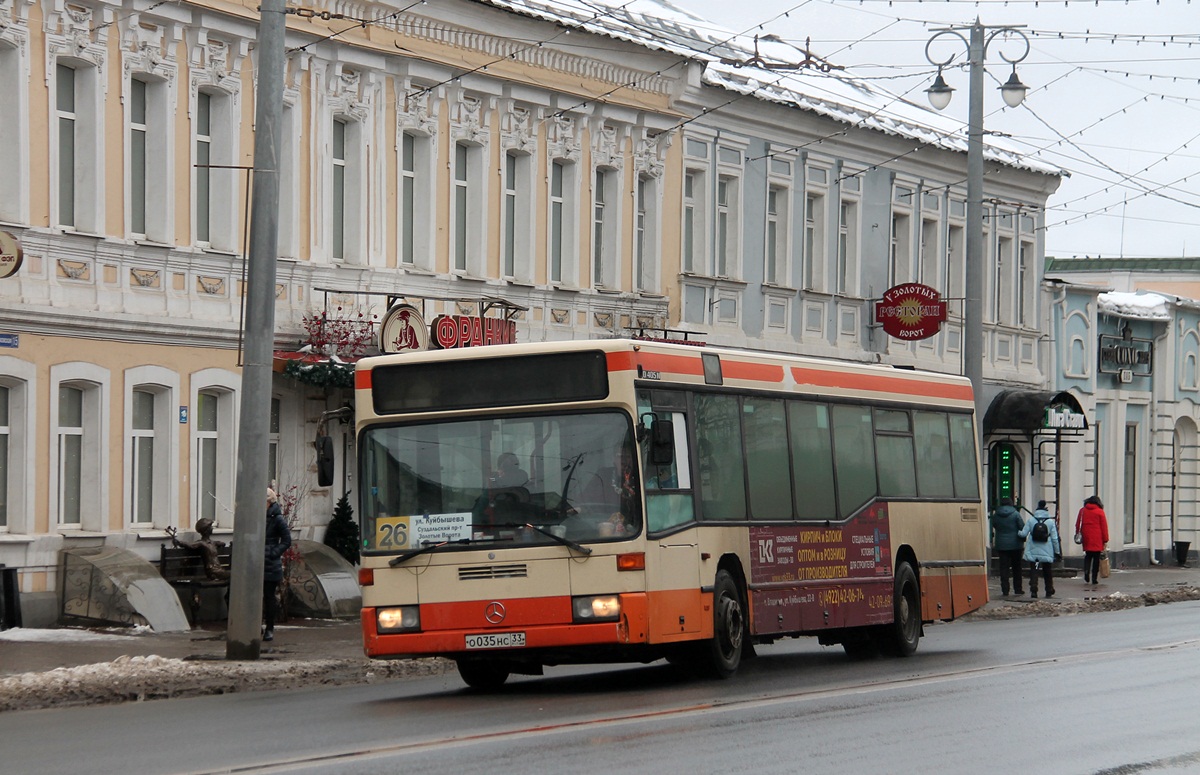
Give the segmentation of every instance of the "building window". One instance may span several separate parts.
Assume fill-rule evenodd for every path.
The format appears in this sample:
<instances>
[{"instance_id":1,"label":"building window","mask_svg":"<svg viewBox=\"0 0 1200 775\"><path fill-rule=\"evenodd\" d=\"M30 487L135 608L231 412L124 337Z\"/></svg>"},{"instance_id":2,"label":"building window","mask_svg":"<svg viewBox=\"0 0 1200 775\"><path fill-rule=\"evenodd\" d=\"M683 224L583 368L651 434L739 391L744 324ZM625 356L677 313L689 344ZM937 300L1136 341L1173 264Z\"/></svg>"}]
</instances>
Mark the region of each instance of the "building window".
<instances>
[{"instance_id":1,"label":"building window","mask_svg":"<svg viewBox=\"0 0 1200 775\"><path fill-rule=\"evenodd\" d=\"M1033 254L1033 246L1029 243L1022 241L1019 248L1019 256L1017 270L1017 324L1023 326L1029 326L1030 300L1033 293L1031 265L1030 264Z\"/></svg>"},{"instance_id":2,"label":"building window","mask_svg":"<svg viewBox=\"0 0 1200 775\"><path fill-rule=\"evenodd\" d=\"M635 195L635 291L655 291L658 287L658 250L657 189L655 179L648 175L639 175Z\"/></svg>"},{"instance_id":3,"label":"building window","mask_svg":"<svg viewBox=\"0 0 1200 775\"><path fill-rule=\"evenodd\" d=\"M618 173L615 169L603 168L595 171L593 195L593 283L596 287L617 288L621 284L617 275L617 256L619 245L619 237L617 231L619 194L617 190Z\"/></svg>"},{"instance_id":4,"label":"building window","mask_svg":"<svg viewBox=\"0 0 1200 775\"><path fill-rule=\"evenodd\" d=\"M0 220L16 223L26 223L28 219L23 212L23 202L27 202L29 196L28 159L28 88L22 77L24 70L22 49L0 41L0 103L6 106L4 110L0 110L0 168L7 171L5 184L0 186Z\"/></svg>"},{"instance_id":5,"label":"building window","mask_svg":"<svg viewBox=\"0 0 1200 775\"><path fill-rule=\"evenodd\" d=\"M333 260L361 263L366 259L366 189L364 185L364 148L361 122L336 117L332 119L331 155L332 189L330 207L330 255Z\"/></svg>"},{"instance_id":6,"label":"building window","mask_svg":"<svg viewBox=\"0 0 1200 775\"><path fill-rule=\"evenodd\" d=\"M577 188L575 181L576 165L568 161L554 160L551 165L550 188L550 219L549 240L550 282L575 285L573 251L576 224L575 192Z\"/></svg>"},{"instance_id":7,"label":"building window","mask_svg":"<svg viewBox=\"0 0 1200 775\"><path fill-rule=\"evenodd\" d=\"M333 123L332 160L333 167L332 172L333 193L332 204L332 257L337 260L345 259L346 195L346 122L336 118Z\"/></svg>"},{"instance_id":8,"label":"building window","mask_svg":"<svg viewBox=\"0 0 1200 775\"><path fill-rule=\"evenodd\" d=\"M430 187L431 173L431 139L425 135L405 131L400 138L401 153L400 158L400 261L402 265L431 268L430 231L433 227L431 214L433 199Z\"/></svg>"},{"instance_id":9,"label":"building window","mask_svg":"<svg viewBox=\"0 0 1200 775\"><path fill-rule=\"evenodd\" d=\"M84 391L81 387L59 386L57 431L58 509L57 522L61 525L78 527L81 523L81 515L84 471Z\"/></svg>"},{"instance_id":10,"label":"building window","mask_svg":"<svg viewBox=\"0 0 1200 775\"><path fill-rule=\"evenodd\" d=\"M154 515L155 447L155 398L153 393L145 390L134 390L132 394L131 447L131 523L136 524L152 524Z\"/></svg>"},{"instance_id":11,"label":"building window","mask_svg":"<svg viewBox=\"0 0 1200 775\"><path fill-rule=\"evenodd\" d=\"M857 201L843 198L840 203L839 216L838 251L836 280L837 284L836 289L839 294L852 294L857 258L858 211Z\"/></svg>"},{"instance_id":12,"label":"building window","mask_svg":"<svg viewBox=\"0 0 1200 775\"><path fill-rule=\"evenodd\" d=\"M1013 244L1011 239L1001 237L998 242L993 285L993 320L999 324L1009 324L1013 308L1013 292L1012 283L1013 277L1012 256Z\"/></svg>"},{"instance_id":13,"label":"building window","mask_svg":"<svg viewBox=\"0 0 1200 775\"><path fill-rule=\"evenodd\" d=\"M207 517L227 526L232 526L234 490L236 475L237 379L227 372L219 369L205 369L191 375L192 392L191 433L190 441L192 473L191 512L193 519Z\"/></svg>"},{"instance_id":14,"label":"building window","mask_svg":"<svg viewBox=\"0 0 1200 775\"><path fill-rule=\"evenodd\" d=\"M685 173L684 184L683 242L683 271L689 273L701 273L705 264L705 223L703 201L704 183L704 174L697 170L690 170Z\"/></svg>"},{"instance_id":15,"label":"building window","mask_svg":"<svg viewBox=\"0 0 1200 775\"><path fill-rule=\"evenodd\" d=\"M919 266L920 270L918 282L936 287L939 277L937 264L938 258L938 220L922 219L919 252Z\"/></svg>"},{"instance_id":16,"label":"building window","mask_svg":"<svg viewBox=\"0 0 1200 775\"><path fill-rule=\"evenodd\" d=\"M454 143L454 191L451 204L453 226L451 255L454 259L453 270L467 274L480 275L479 262L481 237L479 230L482 195L480 177L483 162L481 146L464 143Z\"/></svg>"},{"instance_id":17,"label":"building window","mask_svg":"<svg viewBox=\"0 0 1200 775\"><path fill-rule=\"evenodd\" d=\"M944 295L954 298L963 298L965 294L964 276L965 266L965 228L960 225L952 225L948 228L946 252L946 290Z\"/></svg>"},{"instance_id":18,"label":"building window","mask_svg":"<svg viewBox=\"0 0 1200 775\"><path fill-rule=\"evenodd\" d=\"M199 242L206 243L210 241L212 191L211 184L212 177L210 165L212 161L212 95L201 91L197 97L195 154L196 158L195 176L196 202L196 238Z\"/></svg>"},{"instance_id":19,"label":"building window","mask_svg":"<svg viewBox=\"0 0 1200 775\"><path fill-rule=\"evenodd\" d=\"M76 69L59 63L56 68L56 104L58 131L58 222L60 226L75 227L76 193L76 157L77 153L76 136L77 115L76 110Z\"/></svg>"},{"instance_id":20,"label":"building window","mask_svg":"<svg viewBox=\"0 0 1200 775\"><path fill-rule=\"evenodd\" d=\"M788 204L788 193L786 188L779 186L769 186L767 197L767 224L765 281L770 284L780 285L785 284L788 247L787 220Z\"/></svg>"},{"instance_id":21,"label":"building window","mask_svg":"<svg viewBox=\"0 0 1200 775\"><path fill-rule=\"evenodd\" d=\"M198 92L195 119L195 217L196 241L219 250L234 251L238 248L235 236L235 218L240 200L238 183L242 180L238 170L225 168L237 164L233 128L233 97L227 93L214 90Z\"/></svg>"},{"instance_id":22,"label":"building window","mask_svg":"<svg viewBox=\"0 0 1200 775\"><path fill-rule=\"evenodd\" d=\"M531 275L529 257L531 252L532 206L530 201L533 184L532 174L533 156L509 150L504 154L502 231L501 238L501 277L512 280L528 280Z\"/></svg>"},{"instance_id":23,"label":"building window","mask_svg":"<svg viewBox=\"0 0 1200 775\"><path fill-rule=\"evenodd\" d=\"M822 286L820 280L824 274L825 257L824 242L825 208L825 196L811 192L806 195L805 210L805 268L804 283L806 289L820 290Z\"/></svg>"},{"instance_id":24,"label":"building window","mask_svg":"<svg viewBox=\"0 0 1200 775\"><path fill-rule=\"evenodd\" d=\"M144 237L146 233L147 153L147 85L144 81L134 78L130 83L130 217L130 228L134 235Z\"/></svg>"},{"instance_id":25,"label":"building window","mask_svg":"<svg viewBox=\"0 0 1200 775\"><path fill-rule=\"evenodd\" d=\"M401 138L400 207L400 260L403 265L415 265L416 179L416 139L411 133L404 133Z\"/></svg>"},{"instance_id":26,"label":"building window","mask_svg":"<svg viewBox=\"0 0 1200 775\"><path fill-rule=\"evenodd\" d=\"M719 277L734 277L738 272L738 241L739 233L737 216L739 204L738 195L738 181L736 177L723 175L718 178L716 210L716 259L715 274Z\"/></svg>"},{"instance_id":27,"label":"building window","mask_svg":"<svg viewBox=\"0 0 1200 775\"><path fill-rule=\"evenodd\" d=\"M893 286L909 282L913 280L910 250L910 219L908 215L898 213L894 213L892 217L890 248L890 280L889 285Z\"/></svg>"},{"instance_id":28,"label":"building window","mask_svg":"<svg viewBox=\"0 0 1200 775\"><path fill-rule=\"evenodd\" d=\"M505 154L503 211L502 272L502 276L509 278L515 276L516 266L516 232L517 228L518 180L517 174L518 160L518 155L510 151Z\"/></svg>"}]
</instances>

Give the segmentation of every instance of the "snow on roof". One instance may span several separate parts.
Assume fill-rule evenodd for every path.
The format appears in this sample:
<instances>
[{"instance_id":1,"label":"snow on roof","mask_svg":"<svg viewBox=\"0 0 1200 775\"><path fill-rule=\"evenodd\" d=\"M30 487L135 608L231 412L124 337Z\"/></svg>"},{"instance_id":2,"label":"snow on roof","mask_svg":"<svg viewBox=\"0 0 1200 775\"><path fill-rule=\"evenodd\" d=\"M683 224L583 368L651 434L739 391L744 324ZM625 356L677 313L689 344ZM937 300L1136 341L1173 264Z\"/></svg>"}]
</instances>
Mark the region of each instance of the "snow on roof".
<instances>
[{"instance_id":1,"label":"snow on roof","mask_svg":"<svg viewBox=\"0 0 1200 775\"><path fill-rule=\"evenodd\" d=\"M1097 295L1099 312L1126 318L1157 320L1171 320L1168 298L1152 293L1108 292Z\"/></svg>"},{"instance_id":2,"label":"snow on roof","mask_svg":"<svg viewBox=\"0 0 1200 775\"><path fill-rule=\"evenodd\" d=\"M810 58L808 53L772 35L756 38L734 33L664 0L480 0L494 6L684 57L705 64L704 82L718 88L801 109L841 122L963 153L968 149L965 125L859 79L844 70L815 68L787 71L737 63L757 58L756 62L796 63ZM1030 156L992 136L984 144L985 157L996 162L1048 175L1063 175L1062 169Z\"/></svg>"}]
</instances>

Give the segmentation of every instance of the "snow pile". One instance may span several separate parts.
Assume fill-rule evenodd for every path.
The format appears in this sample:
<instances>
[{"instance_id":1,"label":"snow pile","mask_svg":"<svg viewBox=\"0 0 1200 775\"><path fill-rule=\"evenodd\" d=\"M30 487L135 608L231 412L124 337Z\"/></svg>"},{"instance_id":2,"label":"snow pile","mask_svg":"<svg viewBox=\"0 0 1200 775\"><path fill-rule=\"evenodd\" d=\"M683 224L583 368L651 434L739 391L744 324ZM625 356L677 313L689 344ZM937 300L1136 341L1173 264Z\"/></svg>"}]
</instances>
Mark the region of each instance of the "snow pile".
<instances>
[{"instance_id":1,"label":"snow pile","mask_svg":"<svg viewBox=\"0 0 1200 775\"><path fill-rule=\"evenodd\" d=\"M1182 585L1175 588L1144 593L1139 595L1130 595L1117 591L1107 595L1080 599L1045 599L1015 602L994 608L985 608L969 614L966 618L977 620L1001 620L1032 616L1058 616L1070 614L1112 611L1190 600L1200 600L1200 587Z\"/></svg>"},{"instance_id":2,"label":"snow pile","mask_svg":"<svg viewBox=\"0 0 1200 775\"><path fill-rule=\"evenodd\" d=\"M1127 318L1167 321L1171 320L1170 303L1165 297L1152 293L1109 292L1098 295L1099 312Z\"/></svg>"},{"instance_id":3,"label":"snow pile","mask_svg":"<svg viewBox=\"0 0 1200 775\"><path fill-rule=\"evenodd\" d=\"M31 628L16 628L0 631L0 641L52 643L56 642L113 641L154 634L153 628L142 625L125 627L108 631L70 628L37 629Z\"/></svg>"},{"instance_id":4,"label":"snow pile","mask_svg":"<svg viewBox=\"0 0 1200 775\"><path fill-rule=\"evenodd\" d=\"M0 711L11 710L98 704L320 685L341 685L424 675L439 675L453 669L453 663L439 659L370 662L364 658L352 659L229 661L221 660L188 660L151 656L123 656L109 662L0 677Z\"/></svg>"}]
</instances>

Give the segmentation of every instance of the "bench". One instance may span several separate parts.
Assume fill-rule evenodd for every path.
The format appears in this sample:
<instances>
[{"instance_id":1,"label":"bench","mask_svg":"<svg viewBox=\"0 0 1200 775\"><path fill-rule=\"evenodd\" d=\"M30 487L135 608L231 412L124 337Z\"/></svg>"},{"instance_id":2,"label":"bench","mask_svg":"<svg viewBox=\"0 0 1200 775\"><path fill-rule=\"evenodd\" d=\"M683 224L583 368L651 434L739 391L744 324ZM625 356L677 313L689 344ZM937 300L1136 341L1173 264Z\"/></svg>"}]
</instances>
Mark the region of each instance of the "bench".
<instances>
[{"instance_id":1,"label":"bench","mask_svg":"<svg viewBox=\"0 0 1200 775\"><path fill-rule=\"evenodd\" d=\"M160 574L173 588L190 591L190 603L191 621L193 625L197 622L202 602L201 594L203 590L214 588L228 588L229 579L210 579L206 569L204 554L200 550L163 544L160 547L160 559L159 566ZM223 568L228 571L231 565L232 554L230 545L226 544L218 549L218 560Z\"/></svg>"}]
</instances>

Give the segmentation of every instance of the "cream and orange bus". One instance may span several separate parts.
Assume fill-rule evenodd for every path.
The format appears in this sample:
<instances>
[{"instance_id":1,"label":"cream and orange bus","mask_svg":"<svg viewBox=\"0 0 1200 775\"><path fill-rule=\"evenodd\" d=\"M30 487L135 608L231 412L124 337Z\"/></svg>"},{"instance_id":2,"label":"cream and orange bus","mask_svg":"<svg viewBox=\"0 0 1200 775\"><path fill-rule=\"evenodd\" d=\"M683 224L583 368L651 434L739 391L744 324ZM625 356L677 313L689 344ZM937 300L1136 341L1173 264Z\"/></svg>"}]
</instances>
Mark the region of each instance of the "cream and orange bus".
<instances>
[{"instance_id":1,"label":"cream and orange bus","mask_svg":"<svg viewBox=\"0 0 1200 775\"><path fill-rule=\"evenodd\" d=\"M358 362L356 378L364 649L373 658L440 656L455 660L463 681L475 688L497 688L512 674L541 674L547 664L670 660L722 678L732 675L753 645L806 634L854 655L914 653L926 622L952 619L986 604L985 537L971 385L961 377L876 366L637 339L504 345L381 356Z\"/></svg>"}]
</instances>

